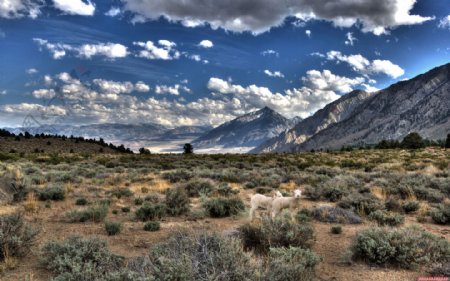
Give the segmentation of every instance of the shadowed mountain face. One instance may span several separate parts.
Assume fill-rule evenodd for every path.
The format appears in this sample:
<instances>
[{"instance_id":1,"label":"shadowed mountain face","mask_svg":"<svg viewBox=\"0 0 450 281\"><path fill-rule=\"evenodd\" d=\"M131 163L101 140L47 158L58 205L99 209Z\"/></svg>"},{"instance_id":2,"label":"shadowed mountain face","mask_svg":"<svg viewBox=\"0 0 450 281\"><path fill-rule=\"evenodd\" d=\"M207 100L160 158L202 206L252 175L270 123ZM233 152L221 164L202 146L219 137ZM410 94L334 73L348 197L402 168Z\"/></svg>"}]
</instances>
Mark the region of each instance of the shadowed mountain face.
<instances>
[{"instance_id":1,"label":"shadowed mountain face","mask_svg":"<svg viewBox=\"0 0 450 281\"><path fill-rule=\"evenodd\" d=\"M313 135L323 130L332 124L339 122L347 118L366 100L374 95L374 93L369 93L364 91L356 90L342 97L334 102L329 104L324 108L315 113L313 116L309 117L298 123L294 127L267 141L250 152L255 153L286 152L291 150L297 145L302 143L308 139Z\"/></svg>"},{"instance_id":2,"label":"shadowed mountain face","mask_svg":"<svg viewBox=\"0 0 450 281\"><path fill-rule=\"evenodd\" d=\"M292 151L300 151L323 148L335 149L347 145L356 145L373 144L385 139L401 139L411 132L417 132L427 139L444 139L450 131L450 64L446 64L408 81L401 82L381 91L358 106L348 118L321 131L305 142L294 147Z\"/></svg>"},{"instance_id":3,"label":"shadowed mountain face","mask_svg":"<svg viewBox=\"0 0 450 281\"><path fill-rule=\"evenodd\" d=\"M257 146L269 139L292 127L300 120L298 117L293 119L287 119L273 110L267 107L263 108L263 109L247 114L225 123L207 133L194 141L193 144L196 149L205 149L215 147L231 148L242 147L252 148Z\"/></svg>"}]
</instances>

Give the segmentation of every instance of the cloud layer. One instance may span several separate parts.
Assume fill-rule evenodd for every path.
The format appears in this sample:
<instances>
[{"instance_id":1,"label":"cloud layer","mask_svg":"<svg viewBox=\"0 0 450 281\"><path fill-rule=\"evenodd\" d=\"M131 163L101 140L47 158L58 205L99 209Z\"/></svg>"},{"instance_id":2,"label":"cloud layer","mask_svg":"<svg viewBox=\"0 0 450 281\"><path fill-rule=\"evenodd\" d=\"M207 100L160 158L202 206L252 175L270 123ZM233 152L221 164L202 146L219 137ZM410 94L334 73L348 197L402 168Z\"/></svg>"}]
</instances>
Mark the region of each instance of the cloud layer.
<instances>
[{"instance_id":1,"label":"cloud layer","mask_svg":"<svg viewBox=\"0 0 450 281\"><path fill-rule=\"evenodd\" d=\"M235 32L241 32L248 31L254 34L260 34L283 24L287 17L295 17L301 20L312 19L330 21L336 26L342 27L361 26L362 32L371 32L377 35L387 33L389 29L404 25L420 24L433 18L409 14L417 0L290 0L281 2L277 0L189 0L182 1L176 0L123 0L126 9L136 14L140 21L144 19L155 20L163 17L170 21L179 22L188 27L193 27L208 24L214 29L220 28Z\"/></svg>"}]
</instances>

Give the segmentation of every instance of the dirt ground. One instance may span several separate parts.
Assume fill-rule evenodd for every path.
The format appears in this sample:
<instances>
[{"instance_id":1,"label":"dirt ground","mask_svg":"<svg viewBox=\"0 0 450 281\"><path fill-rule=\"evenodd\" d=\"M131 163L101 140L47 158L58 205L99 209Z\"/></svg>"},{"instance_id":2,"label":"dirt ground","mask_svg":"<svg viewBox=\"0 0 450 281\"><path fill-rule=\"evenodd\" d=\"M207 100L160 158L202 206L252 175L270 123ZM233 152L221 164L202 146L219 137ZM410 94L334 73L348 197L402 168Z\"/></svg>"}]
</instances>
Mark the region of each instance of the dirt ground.
<instances>
[{"instance_id":1,"label":"dirt ground","mask_svg":"<svg viewBox=\"0 0 450 281\"><path fill-rule=\"evenodd\" d=\"M120 212L116 215L109 214L107 220L121 221L123 225L122 233L115 236L107 236L104 230L103 223L66 223L61 218L61 213L76 207L67 201L54 203L51 208L45 208L43 202L38 202L40 208L36 214L27 215L25 219L41 230L37 244L32 250L32 254L20 260L16 268L6 271L1 275L0 280L22 280L26 277L34 281L42 281L51 279L51 274L39 265L39 250L47 240L61 240L75 234L86 237L91 236L97 236L108 241L111 250L115 253L129 258L146 254L151 246L162 241L175 230L181 227L204 229L219 232L226 232L236 228L248 221L246 214L233 218L214 219L208 218L195 221L187 221L184 217L172 218L166 218L161 221L161 230L156 232L147 232L142 229L142 222L133 221L133 212L127 213ZM405 281L410 280L417 280L418 276L427 276L422 270L410 271L393 268L374 268L362 263L348 264L343 263L343 256L353 240L357 232L372 225L367 222L360 225L344 225L342 234L331 234L330 230L331 224L313 222L315 233L314 251L323 258L323 262L316 267L317 278L324 281L333 280L339 281L356 280L376 281L381 280ZM448 227L427 223L419 224L429 231L450 240L450 231ZM300 208L332 204L327 202L315 202L303 199ZM415 216L408 216L405 225L417 224ZM249 206L249 191L243 190L242 195ZM120 199L111 205L121 206ZM12 212L14 208L4 208L5 212Z\"/></svg>"}]
</instances>

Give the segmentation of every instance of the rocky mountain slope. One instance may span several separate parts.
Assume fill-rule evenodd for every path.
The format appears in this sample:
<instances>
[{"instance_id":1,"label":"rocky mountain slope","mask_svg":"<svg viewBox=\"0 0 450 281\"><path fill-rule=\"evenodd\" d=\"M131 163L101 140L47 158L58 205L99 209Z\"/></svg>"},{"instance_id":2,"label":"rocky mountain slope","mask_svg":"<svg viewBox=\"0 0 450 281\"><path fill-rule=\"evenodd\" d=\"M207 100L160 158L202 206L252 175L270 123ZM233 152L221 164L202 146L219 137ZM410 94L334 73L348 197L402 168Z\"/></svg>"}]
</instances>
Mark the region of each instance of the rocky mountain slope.
<instances>
[{"instance_id":1,"label":"rocky mountain slope","mask_svg":"<svg viewBox=\"0 0 450 281\"><path fill-rule=\"evenodd\" d=\"M305 119L294 127L287 131L283 132L279 135L265 142L250 152L253 153L286 152L292 150L295 146L304 142L313 135L333 124L346 119L367 99L373 96L374 94L359 90L356 90L327 105L327 106L317 112L312 116Z\"/></svg>"},{"instance_id":2,"label":"rocky mountain slope","mask_svg":"<svg viewBox=\"0 0 450 281\"><path fill-rule=\"evenodd\" d=\"M193 142L194 148L199 149L211 148L215 147L232 148L244 147L248 150L257 146L269 139L292 127L300 120L298 117L293 119L288 119L268 107L262 109L242 116L223 124L197 139Z\"/></svg>"},{"instance_id":3,"label":"rocky mountain slope","mask_svg":"<svg viewBox=\"0 0 450 281\"><path fill-rule=\"evenodd\" d=\"M300 151L323 148L337 149L345 145L355 145L374 144L383 139L401 139L411 132L417 132L427 139L444 139L450 131L450 63L418 76L410 80L397 83L369 98L355 109L348 118L321 131L303 143L295 146L292 150Z\"/></svg>"}]
</instances>

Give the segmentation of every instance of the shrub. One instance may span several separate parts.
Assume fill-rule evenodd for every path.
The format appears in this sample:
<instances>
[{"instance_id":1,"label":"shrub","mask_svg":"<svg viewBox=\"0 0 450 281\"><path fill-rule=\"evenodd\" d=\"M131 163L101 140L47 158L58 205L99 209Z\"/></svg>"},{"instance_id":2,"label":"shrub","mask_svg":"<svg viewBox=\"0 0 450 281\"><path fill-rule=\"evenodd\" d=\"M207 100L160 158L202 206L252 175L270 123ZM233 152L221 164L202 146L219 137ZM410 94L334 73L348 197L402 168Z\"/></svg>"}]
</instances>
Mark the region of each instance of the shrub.
<instances>
[{"instance_id":1,"label":"shrub","mask_svg":"<svg viewBox=\"0 0 450 281\"><path fill-rule=\"evenodd\" d=\"M393 197L391 197L387 199L385 203L385 208L389 211L393 211L398 212L402 210L402 206L399 201L399 200Z\"/></svg>"},{"instance_id":2,"label":"shrub","mask_svg":"<svg viewBox=\"0 0 450 281\"><path fill-rule=\"evenodd\" d=\"M186 190L180 187L175 187L177 188L173 188L166 190L166 196L165 203L167 207L167 212L171 215L175 216L183 214L188 212L189 208L190 200L186 191Z\"/></svg>"},{"instance_id":3,"label":"shrub","mask_svg":"<svg viewBox=\"0 0 450 281\"><path fill-rule=\"evenodd\" d=\"M297 221L297 222L302 223L310 222L311 220L311 211L308 209L304 208L297 212L297 213L295 217Z\"/></svg>"},{"instance_id":4,"label":"shrub","mask_svg":"<svg viewBox=\"0 0 450 281\"><path fill-rule=\"evenodd\" d=\"M281 217L274 220L267 218L263 218L262 223L258 225L249 223L245 224L238 229L242 238L245 249L252 249L260 253L267 253L271 247L288 247L292 246L294 247L309 248L311 245L313 237L313 229L311 225L307 224L301 224L293 223L289 217Z\"/></svg>"},{"instance_id":5,"label":"shrub","mask_svg":"<svg viewBox=\"0 0 450 281\"><path fill-rule=\"evenodd\" d=\"M133 192L128 188L117 188L111 192L112 196L114 196L118 198L119 200L122 197L129 197L133 196Z\"/></svg>"},{"instance_id":6,"label":"shrub","mask_svg":"<svg viewBox=\"0 0 450 281\"><path fill-rule=\"evenodd\" d=\"M345 209L352 209L361 215L365 214L367 215L374 211L378 210L383 209L383 205L380 202L376 197L369 193L363 193L365 194L357 193L353 193L343 198L339 203L338 201L338 206Z\"/></svg>"},{"instance_id":7,"label":"shrub","mask_svg":"<svg viewBox=\"0 0 450 281\"><path fill-rule=\"evenodd\" d=\"M134 204L137 205L142 205L144 201L144 199L143 199L139 197L134 199Z\"/></svg>"},{"instance_id":8,"label":"shrub","mask_svg":"<svg viewBox=\"0 0 450 281\"><path fill-rule=\"evenodd\" d=\"M121 208L122 212L127 213L131 212L130 211L130 207L123 207Z\"/></svg>"},{"instance_id":9,"label":"shrub","mask_svg":"<svg viewBox=\"0 0 450 281\"><path fill-rule=\"evenodd\" d=\"M268 266L267 270L263 276L262 281L309 281L315 279L314 268L322 259L310 250L294 247L290 247L288 248L270 248Z\"/></svg>"},{"instance_id":10,"label":"shrub","mask_svg":"<svg viewBox=\"0 0 450 281\"><path fill-rule=\"evenodd\" d=\"M34 229L24 221L22 216L19 212L14 214L0 216L0 261L4 261L7 257L21 257L27 255L31 251L31 247L34 245L38 231Z\"/></svg>"},{"instance_id":11,"label":"shrub","mask_svg":"<svg viewBox=\"0 0 450 281\"><path fill-rule=\"evenodd\" d=\"M332 226L331 229L331 233L336 234L341 234L342 232L342 226L338 225L334 226Z\"/></svg>"},{"instance_id":12,"label":"shrub","mask_svg":"<svg viewBox=\"0 0 450 281\"><path fill-rule=\"evenodd\" d=\"M121 223L119 222L105 222L105 229L108 235L110 236L115 235L120 233L121 229Z\"/></svg>"},{"instance_id":13,"label":"shrub","mask_svg":"<svg viewBox=\"0 0 450 281\"><path fill-rule=\"evenodd\" d=\"M152 232L160 230L160 222L158 221L150 221L146 223L145 222L144 229L146 231L150 231Z\"/></svg>"},{"instance_id":14,"label":"shrub","mask_svg":"<svg viewBox=\"0 0 450 281\"><path fill-rule=\"evenodd\" d=\"M231 195L235 195L239 193L239 190L235 189L237 190L232 189L228 184L222 184L217 188L217 192L220 196L224 196L227 197Z\"/></svg>"},{"instance_id":15,"label":"shrub","mask_svg":"<svg viewBox=\"0 0 450 281\"><path fill-rule=\"evenodd\" d=\"M76 205L83 206L88 204L88 202L86 198L78 198L75 203Z\"/></svg>"},{"instance_id":16,"label":"shrub","mask_svg":"<svg viewBox=\"0 0 450 281\"><path fill-rule=\"evenodd\" d=\"M75 210L67 212L65 216L69 222L87 222L85 221L101 222L104 220L108 213L108 206L103 204L98 204L96 205L83 210Z\"/></svg>"},{"instance_id":17,"label":"shrub","mask_svg":"<svg viewBox=\"0 0 450 281\"><path fill-rule=\"evenodd\" d=\"M241 211L245 210L245 206L243 202L240 198L236 197L229 198L223 197L219 197L217 198L213 198L206 201L203 206L210 217L217 218L226 217L236 215Z\"/></svg>"},{"instance_id":18,"label":"shrub","mask_svg":"<svg viewBox=\"0 0 450 281\"><path fill-rule=\"evenodd\" d=\"M445 205L441 204L440 204L437 209L433 210L430 214L434 222L438 224L444 224L442 225L450 224L450 204Z\"/></svg>"},{"instance_id":19,"label":"shrub","mask_svg":"<svg viewBox=\"0 0 450 281\"><path fill-rule=\"evenodd\" d=\"M427 264L444 262L448 262L448 258L450 254L450 242L444 239L427 232L417 227L410 227L406 228L390 230L381 228L371 228L359 232L351 248L354 259L360 259L366 261L371 264L382 265L397 265L403 268L410 269L422 264Z\"/></svg>"},{"instance_id":20,"label":"shrub","mask_svg":"<svg viewBox=\"0 0 450 281\"><path fill-rule=\"evenodd\" d=\"M146 203L136 211L136 218L142 221L146 221L163 218L162 217L166 214L166 206L162 204L148 204Z\"/></svg>"},{"instance_id":21,"label":"shrub","mask_svg":"<svg viewBox=\"0 0 450 281\"><path fill-rule=\"evenodd\" d=\"M182 186L187 192L190 197L197 197L201 195L201 194L205 195L209 195L214 189L214 185L210 182L212 181L195 179L190 181L183 185Z\"/></svg>"},{"instance_id":22,"label":"shrub","mask_svg":"<svg viewBox=\"0 0 450 281\"><path fill-rule=\"evenodd\" d=\"M156 246L151 250L148 263L151 273L156 280L184 280L188 281L201 280L230 281L247 281L254 280L255 276L255 266L253 265L249 255L242 251L242 247L240 241L232 238L224 238L215 234L178 232L171 236L166 242Z\"/></svg>"},{"instance_id":23,"label":"shrub","mask_svg":"<svg viewBox=\"0 0 450 281\"><path fill-rule=\"evenodd\" d=\"M38 196L39 200L44 201L50 200L57 201L61 201L65 199L65 192L63 188L61 187L48 187L44 189L40 191L39 190Z\"/></svg>"},{"instance_id":24,"label":"shrub","mask_svg":"<svg viewBox=\"0 0 450 281\"><path fill-rule=\"evenodd\" d=\"M402 215L397 213L386 211L380 210L378 210L373 212L369 215L369 219L376 221L380 226L384 226L387 225L392 226L396 226L400 225L404 223L405 217Z\"/></svg>"},{"instance_id":25,"label":"shrub","mask_svg":"<svg viewBox=\"0 0 450 281\"><path fill-rule=\"evenodd\" d=\"M402 209L403 209L405 213L411 213L416 211L419 210L420 206L419 202L417 201L411 201L407 202L402 205Z\"/></svg>"},{"instance_id":26,"label":"shrub","mask_svg":"<svg viewBox=\"0 0 450 281\"><path fill-rule=\"evenodd\" d=\"M312 210L312 216L317 220L322 222L333 223L340 223L359 224L362 222L361 218L352 211L351 210L347 210L337 207L326 206L322 206Z\"/></svg>"},{"instance_id":27,"label":"shrub","mask_svg":"<svg viewBox=\"0 0 450 281\"><path fill-rule=\"evenodd\" d=\"M173 172L164 173L162 176L164 179L170 181L168 182L174 183L182 181L186 181L190 180L193 176L191 173L185 170L177 170Z\"/></svg>"},{"instance_id":28,"label":"shrub","mask_svg":"<svg viewBox=\"0 0 450 281\"><path fill-rule=\"evenodd\" d=\"M111 253L106 242L97 238L87 239L85 240L79 237L71 237L61 242L51 241L46 244L42 250L42 263L46 269L51 271L56 274L55 281L96 280L105 280L105 276L113 272L117 272L124 264L124 259Z\"/></svg>"}]
</instances>

